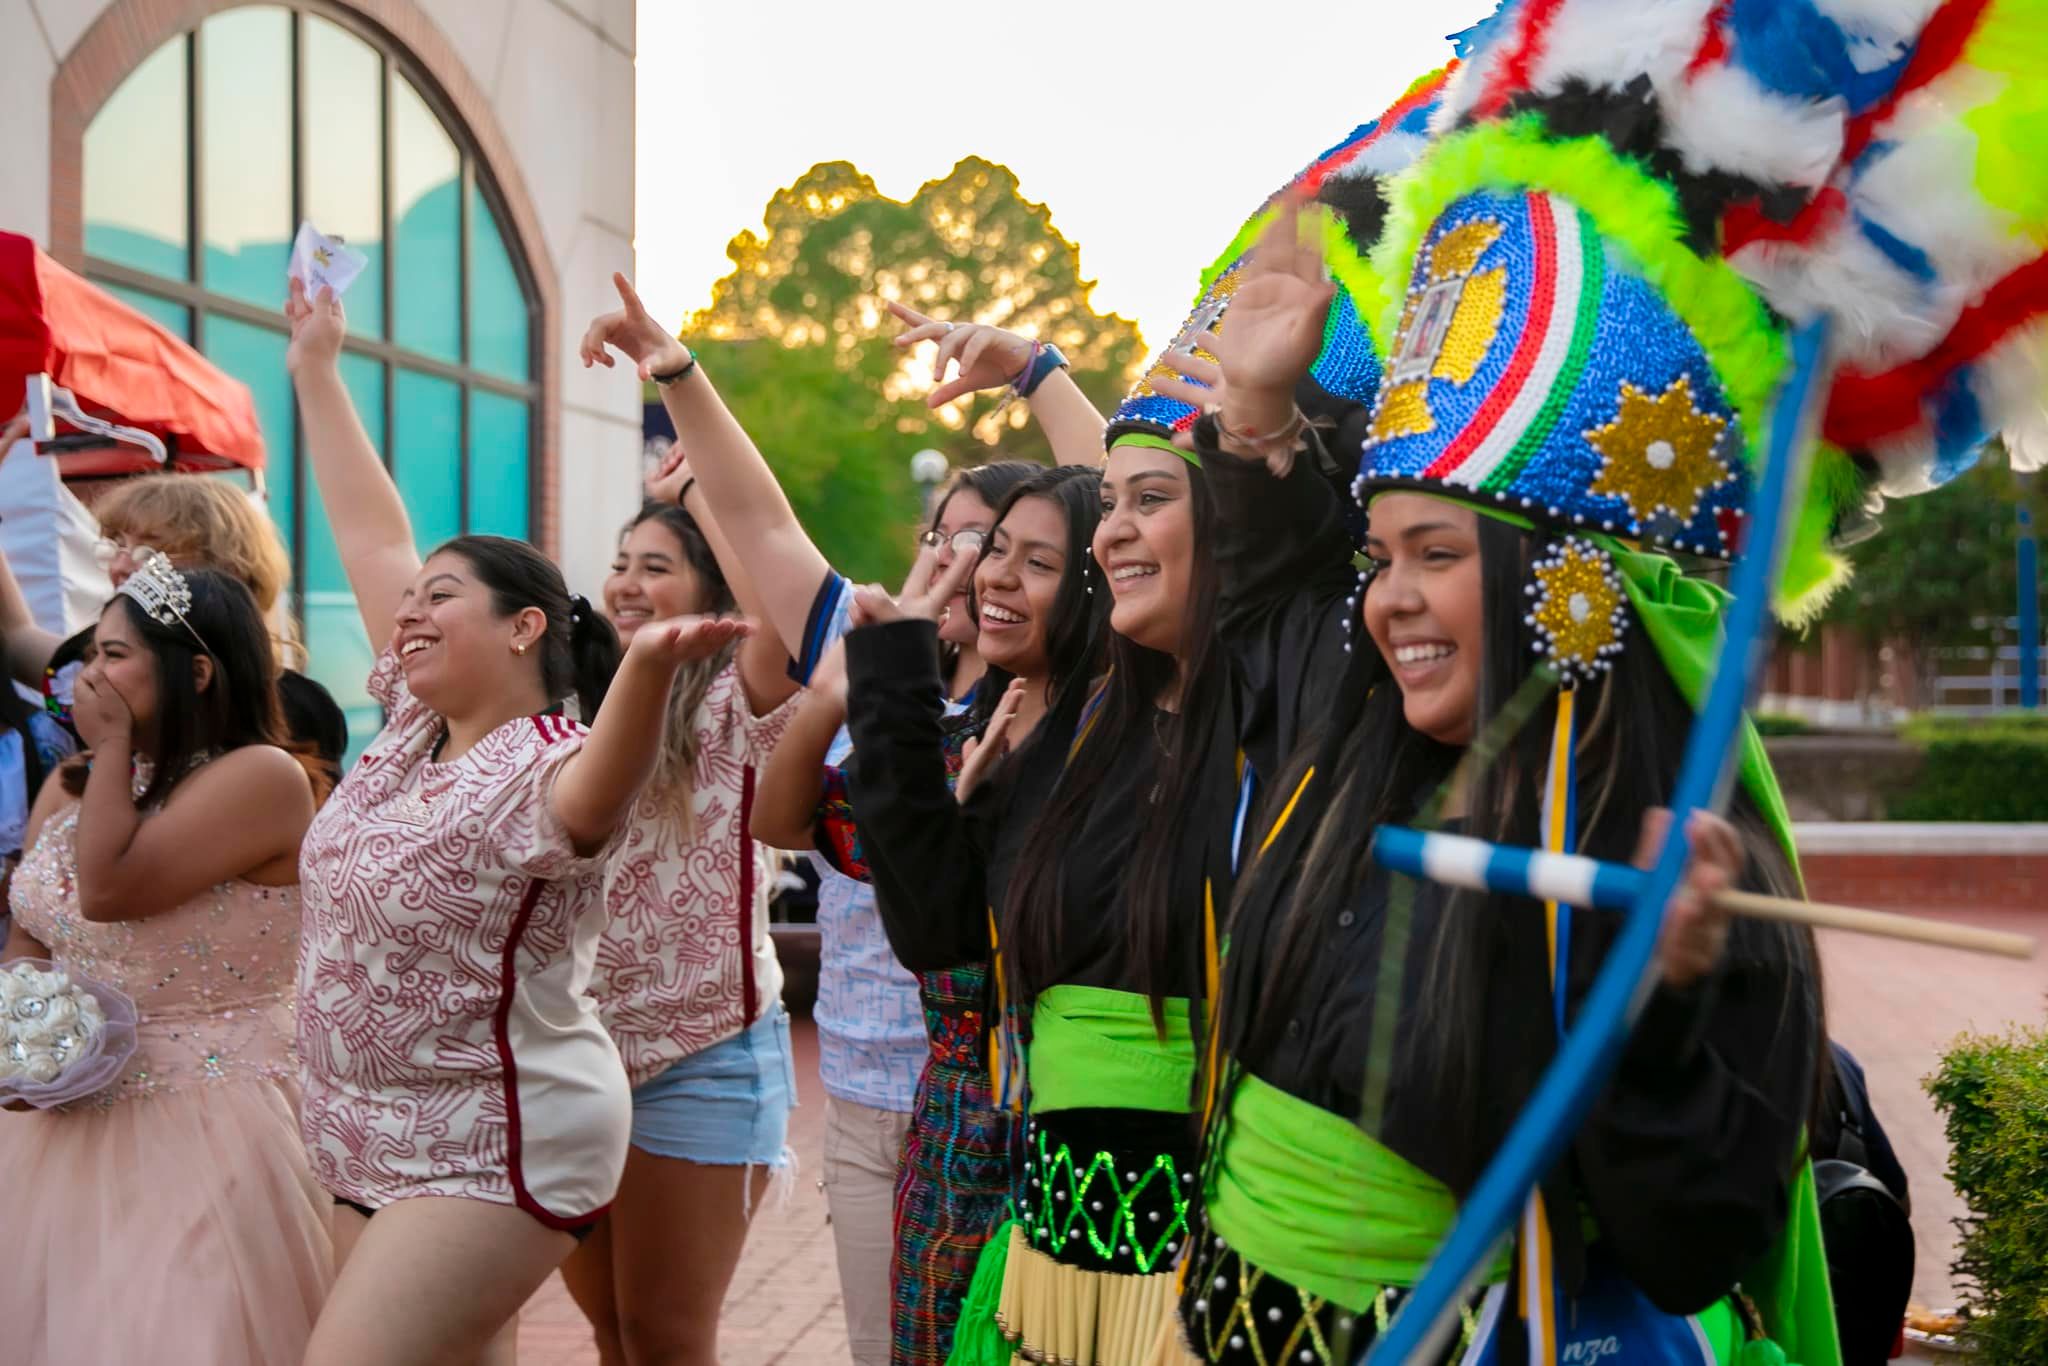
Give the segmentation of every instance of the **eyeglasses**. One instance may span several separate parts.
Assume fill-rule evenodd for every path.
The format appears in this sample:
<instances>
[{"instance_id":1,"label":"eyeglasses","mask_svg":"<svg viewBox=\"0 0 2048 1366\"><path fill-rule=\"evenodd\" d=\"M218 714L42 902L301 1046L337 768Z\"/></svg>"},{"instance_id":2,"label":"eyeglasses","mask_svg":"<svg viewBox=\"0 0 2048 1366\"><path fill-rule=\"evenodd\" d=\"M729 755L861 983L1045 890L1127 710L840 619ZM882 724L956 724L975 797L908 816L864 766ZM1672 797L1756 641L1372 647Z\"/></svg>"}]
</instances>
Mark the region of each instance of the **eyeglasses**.
<instances>
[{"instance_id":1,"label":"eyeglasses","mask_svg":"<svg viewBox=\"0 0 2048 1366\"><path fill-rule=\"evenodd\" d=\"M153 553L153 548L144 543L127 541L119 538L100 537L94 544L95 559L102 569L111 567L115 560L126 554L133 560L138 560L148 553Z\"/></svg>"},{"instance_id":2,"label":"eyeglasses","mask_svg":"<svg viewBox=\"0 0 2048 1366\"><path fill-rule=\"evenodd\" d=\"M928 530L920 535L919 542L924 548L935 549L948 543L957 554L978 553L988 541L987 533L977 529L968 528L957 531L948 537L935 530Z\"/></svg>"}]
</instances>

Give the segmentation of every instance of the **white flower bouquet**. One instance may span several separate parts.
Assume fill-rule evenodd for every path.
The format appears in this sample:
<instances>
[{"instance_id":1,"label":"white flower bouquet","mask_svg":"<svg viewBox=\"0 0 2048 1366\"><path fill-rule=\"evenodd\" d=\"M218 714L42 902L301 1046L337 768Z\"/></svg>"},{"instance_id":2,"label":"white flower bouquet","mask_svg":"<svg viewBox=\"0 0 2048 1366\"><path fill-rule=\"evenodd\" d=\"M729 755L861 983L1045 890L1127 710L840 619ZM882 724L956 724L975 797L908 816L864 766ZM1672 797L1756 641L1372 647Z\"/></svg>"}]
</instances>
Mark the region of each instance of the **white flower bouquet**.
<instances>
[{"instance_id":1,"label":"white flower bouquet","mask_svg":"<svg viewBox=\"0 0 2048 1366\"><path fill-rule=\"evenodd\" d=\"M35 1108L48 1108L84 1098L111 1084L135 1049L137 1012L132 999L114 988L73 976L70 972L44 961L25 959L0 964L0 1103L22 1101Z\"/></svg>"}]
</instances>

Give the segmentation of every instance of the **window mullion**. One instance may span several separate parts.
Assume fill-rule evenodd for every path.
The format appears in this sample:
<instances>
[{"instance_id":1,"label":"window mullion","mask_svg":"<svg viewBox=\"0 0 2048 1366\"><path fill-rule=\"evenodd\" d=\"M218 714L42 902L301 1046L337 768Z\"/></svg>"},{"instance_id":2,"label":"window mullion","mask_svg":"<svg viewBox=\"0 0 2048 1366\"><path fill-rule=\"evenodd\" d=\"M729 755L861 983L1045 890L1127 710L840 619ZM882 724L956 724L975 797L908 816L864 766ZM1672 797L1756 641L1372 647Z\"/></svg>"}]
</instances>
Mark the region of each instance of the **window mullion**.
<instances>
[{"instance_id":1,"label":"window mullion","mask_svg":"<svg viewBox=\"0 0 2048 1366\"><path fill-rule=\"evenodd\" d=\"M292 72L291 77L291 228L294 238L305 215L305 121L303 115L305 71L304 60L304 16L294 11L290 22ZM307 635L305 594L307 579L306 550L306 446L303 413L294 425L294 443L288 475L292 491L292 578L302 644Z\"/></svg>"},{"instance_id":2,"label":"window mullion","mask_svg":"<svg viewBox=\"0 0 2048 1366\"><path fill-rule=\"evenodd\" d=\"M461 150L459 159L457 224L458 238L459 353L464 371L469 373L474 367L471 319L473 315L471 245L474 227L471 222L474 167L467 150ZM458 448L458 527L465 535L469 529L469 498L472 455L471 390L466 382L459 387Z\"/></svg>"},{"instance_id":3,"label":"window mullion","mask_svg":"<svg viewBox=\"0 0 2048 1366\"><path fill-rule=\"evenodd\" d=\"M203 157L203 63L201 59L202 32L196 26L185 38L186 78L187 192L188 276L195 288L203 292L206 282L204 270ZM203 354L205 350L205 314L203 309L194 307L191 320L191 345Z\"/></svg>"}]
</instances>

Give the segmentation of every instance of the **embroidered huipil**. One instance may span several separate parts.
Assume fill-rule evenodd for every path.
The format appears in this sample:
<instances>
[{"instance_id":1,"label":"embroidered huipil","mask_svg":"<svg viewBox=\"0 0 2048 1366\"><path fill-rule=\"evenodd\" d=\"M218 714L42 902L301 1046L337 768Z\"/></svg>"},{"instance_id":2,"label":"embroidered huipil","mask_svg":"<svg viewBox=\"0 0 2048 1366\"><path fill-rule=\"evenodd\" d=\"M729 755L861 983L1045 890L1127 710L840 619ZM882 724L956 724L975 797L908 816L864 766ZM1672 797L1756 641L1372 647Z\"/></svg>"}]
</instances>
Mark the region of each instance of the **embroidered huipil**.
<instances>
[{"instance_id":1,"label":"embroidered huipil","mask_svg":"<svg viewBox=\"0 0 2048 1366\"><path fill-rule=\"evenodd\" d=\"M408 692L396 656L387 649L370 677L369 692L388 710L386 728L311 824L301 857L304 928L299 974L299 1043L304 1091L303 1133L319 1179L335 1194L373 1208L409 1196L458 1196L518 1206L553 1227L588 1222L607 1205L622 1173L631 1110L625 1071L586 991L603 922L603 856L580 858L550 803L553 782L585 738L582 726L553 714L507 721L450 763L431 759L443 720Z\"/></svg>"},{"instance_id":2,"label":"embroidered huipil","mask_svg":"<svg viewBox=\"0 0 2048 1366\"><path fill-rule=\"evenodd\" d=\"M776 856L751 838L750 823L757 767L765 762L795 713L794 696L764 716L754 717L736 662L715 675L693 717L698 749L687 821L679 805L644 792L606 868L606 904L610 918L599 944L592 990L633 1085L640 1086L683 1058L737 1035L779 1001L783 976L766 922Z\"/></svg>"}]
</instances>

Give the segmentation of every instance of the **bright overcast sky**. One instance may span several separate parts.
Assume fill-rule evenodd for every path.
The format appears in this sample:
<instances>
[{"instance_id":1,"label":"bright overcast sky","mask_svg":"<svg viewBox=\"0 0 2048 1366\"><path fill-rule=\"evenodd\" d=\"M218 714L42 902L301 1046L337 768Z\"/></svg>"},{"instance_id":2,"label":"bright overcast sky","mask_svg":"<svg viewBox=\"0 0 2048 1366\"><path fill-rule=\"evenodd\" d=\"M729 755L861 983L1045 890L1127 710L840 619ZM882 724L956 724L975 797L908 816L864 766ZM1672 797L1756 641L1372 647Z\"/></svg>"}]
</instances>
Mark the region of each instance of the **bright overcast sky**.
<instances>
[{"instance_id":1,"label":"bright overcast sky","mask_svg":"<svg viewBox=\"0 0 2048 1366\"><path fill-rule=\"evenodd\" d=\"M1048 204L1057 228L1078 245L1097 309L1135 317L1154 347L1179 326L1203 269L1275 185L1452 54L1445 38L1493 9L1493 0L1266 0L1170 5L1123 0L1034 0L1021 4L913 4L812 0L645 0L638 6L637 247L641 289L658 316L673 320L708 301L711 284L728 270L723 248L741 228L759 227L768 197L819 161L850 160L897 199L974 153L1012 167L1027 198Z\"/></svg>"}]
</instances>

